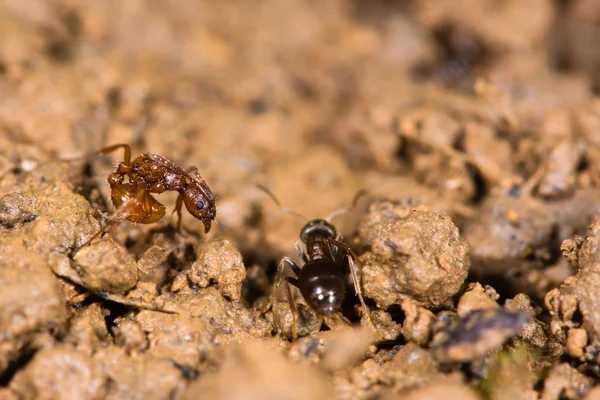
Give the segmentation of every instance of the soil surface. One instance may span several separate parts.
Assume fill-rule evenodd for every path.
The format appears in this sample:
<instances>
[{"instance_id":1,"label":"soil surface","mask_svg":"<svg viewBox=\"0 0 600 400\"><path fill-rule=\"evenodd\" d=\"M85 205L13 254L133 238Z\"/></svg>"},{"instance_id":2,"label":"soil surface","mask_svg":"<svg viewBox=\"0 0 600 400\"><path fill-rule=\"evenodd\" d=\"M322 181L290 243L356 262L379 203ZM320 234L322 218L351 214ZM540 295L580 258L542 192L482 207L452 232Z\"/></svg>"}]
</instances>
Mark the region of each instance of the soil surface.
<instances>
[{"instance_id":1,"label":"soil surface","mask_svg":"<svg viewBox=\"0 0 600 400\"><path fill-rule=\"evenodd\" d=\"M598 399L600 372L600 93L600 3L591 0L473 1L310 0L97 2L32 0L27 2L0 1L0 280L0 398L5 399L507 399ZM122 149L105 155L88 154L119 142L131 145L133 159L143 152L164 156L186 171L195 166L216 197L216 219L209 231L183 207L182 228L177 230L177 192L168 190L145 203L164 218L151 224L115 221L131 216L133 208L113 207L108 177L123 159ZM339 311L329 315L313 301L324 299L315 282L300 281L317 297L307 300L293 286L289 298L276 276L283 256L302 267L306 260L296 250L304 224L314 218L328 218L344 246L329 243L324 257L333 257L341 272L334 295L344 295ZM125 177L124 193L135 195ZM285 276L294 276L284 261Z\"/></svg>"}]
</instances>

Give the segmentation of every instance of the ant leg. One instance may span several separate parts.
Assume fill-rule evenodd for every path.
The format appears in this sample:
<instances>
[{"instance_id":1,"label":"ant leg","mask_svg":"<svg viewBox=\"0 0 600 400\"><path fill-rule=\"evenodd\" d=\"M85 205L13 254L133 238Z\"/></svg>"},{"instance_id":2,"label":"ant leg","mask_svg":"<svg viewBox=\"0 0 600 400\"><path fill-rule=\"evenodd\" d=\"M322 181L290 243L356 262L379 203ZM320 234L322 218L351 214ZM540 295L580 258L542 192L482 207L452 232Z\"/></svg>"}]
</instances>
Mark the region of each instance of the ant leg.
<instances>
[{"instance_id":1,"label":"ant leg","mask_svg":"<svg viewBox=\"0 0 600 400\"><path fill-rule=\"evenodd\" d=\"M115 144L83 155L78 157L67 159L62 159L62 161L68 161L66 162L84 160L93 156L101 154L107 154L112 152L120 148L124 148L124 164L130 165L131 159L131 147L127 144Z\"/></svg>"},{"instance_id":2,"label":"ant leg","mask_svg":"<svg viewBox=\"0 0 600 400\"><path fill-rule=\"evenodd\" d=\"M284 280L283 271L284 273L285 263L286 263L291 267L296 276L300 273L300 269L295 262L288 257L284 257L280 262L276 273L274 285L267 304L264 308L260 310L260 313L263 314L270 308L274 301L275 295L277 290L281 284Z\"/></svg>"},{"instance_id":3,"label":"ant leg","mask_svg":"<svg viewBox=\"0 0 600 400\"><path fill-rule=\"evenodd\" d=\"M358 296L365 315L369 324L374 331L378 338L382 338L382 336L378 329L375 326L372 320L370 315L370 311L365 302L362 293L361 284L362 278L361 276L361 280L358 279L357 268L354 261L358 259L357 255L349 246L344 243L337 240L330 240L329 242L343 249L347 252L347 256L349 264L349 267L357 295Z\"/></svg>"},{"instance_id":4,"label":"ant leg","mask_svg":"<svg viewBox=\"0 0 600 400\"><path fill-rule=\"evenodd\" d=\"M296 342L297 338L297 328L296 309L292 294L290 285L294 285L294 286L298 287L298 283L297 279L289 277L285 277L286 289L286 293L288 301L292 315L292 346Z\"/></svg>"},{"instance_id":5,"label":"ant leg","mask_svg":"<svg viewBox=\"0 0 600 400\"><path fill-rule=\"evenodd\" d=\"M304 263L308 263L310 261L304 249L300 243L299 241L295 241L295 247L298 254L303 261Z\"/></svg>"},{"instance_id":6,"label":"ant leg","mask_svg":"<svg viewBox=\"0 0 600 400\"><path fill-rule=\"evenodd\" d=\"M329 239L327 240L329 244L332 244L344 250L354 259L358 259L358 257L351 247L343 242L337 239Z\"/></svg>"},{"instance_id":7,"label":"ant leg","mask_svg":"<svg viewBox=\"0 0 600 400\"><path fill-rule=\"evenodd\" d=\"M99 237L104 233L105 233L105 230L101 228L100 230L84 243L82 245L75 249L77 251L82 248L91 244L92 241Z\"/></svg>"},{"instance_id":8,"label":"ant leg","mask_svg":"<svg viewBox=\"0 0 600 400\"><path fill-rule=\"evenodd\" d=\"M127 144L118 144L110 146L109 146L102 149L97 152L100 154L107 154L112 152L120 148L124 148L124 164L129 165L130 165L131 161L131 149L129 145Z\"/></svg>"},{"instance_id":9,"label":"ant leg","mask_svg":"<svg viewBox=\"0 0 600 400\"><path fill-rule=\"evenodd\" d=\"M375 326L371 318L370 311L365 302L362 293L361 285L356 272L356 267L354 263L353 257L349 254L348 255L349 265L355 288L365 315L369 324L375 333L378 338L382 338L383 337L379 331Z\"/></svg>"},{"instance_id":10,"label":"ant leg","mask_svg":"<svg viewBox=\"0 0 600 400\"><path fill-rule=\"evenodd\" d=\"M177 228L177 232L180 232L181 228L182 214L182 209L183 201L182 196L180 193L176 201L176 205L174 210L173 213L177 213L178 217Z\"/></svg>"}]
</instances>

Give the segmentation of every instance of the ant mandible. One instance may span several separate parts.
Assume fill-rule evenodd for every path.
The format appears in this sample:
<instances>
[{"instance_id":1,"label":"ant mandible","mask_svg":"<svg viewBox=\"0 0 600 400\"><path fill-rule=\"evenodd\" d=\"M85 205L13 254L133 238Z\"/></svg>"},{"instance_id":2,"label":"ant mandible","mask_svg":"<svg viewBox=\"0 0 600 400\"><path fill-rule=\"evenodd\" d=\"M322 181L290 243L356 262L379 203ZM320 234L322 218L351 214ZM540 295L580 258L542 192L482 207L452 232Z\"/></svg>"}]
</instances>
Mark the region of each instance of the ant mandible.
<instances>
[{"instance_id":1,"label":"ant mandible","mask_svg":"<svg viewBox=\"0 0 600 400\"><path fill-rule=\"evenodd\" d=\"M331 222L335 217L346 213L353 209L361 197L366 194L366 190L361 190L355 196L351 206L334 212L325 219L312 219L302 229L300 233L300 240L306 245L306 252L298 240L294 243L299 256L304 263L302 267L298 266L290 257L284 257L279 263L275 279L275 283L268 303L262 312L266 312L273 303L276 292L281 283L285 281L287 300L292 313L292 344L297 340L297 332L296 309L293 298L290 285L297 287L310 308L317 312L322 317L331 317L340 313L346 290L344 264L344 259L347 259L355 290L369 324L378 336L381 336L371 319L369 310L364 300L355 264L357 257L351 247L341 241L334 226ZM292 210L281 206L274 194L266 186L256 185L273 200L282 211L306 218ZM297 278L282 275L286 264L290 266Z\"/></svg>"},{"instance_id":2,"label":"ant mandible","mask_svg":"<svg viewBox=\"0 0 600 400\"><path fill-rule=\"evenodd\" d=\"M205 233L209 232L212 223L216 215L215 199L210 189L195 167L187 172L165 157L151 153L143 153L132 161L131 156L131 147L127 144L115 144L70 161L89 157L94 155L110 153L120 148L124 148L124 160L118 166L116 172L110 174L107 179L111 189L111 198L116 210L112 219L116 226L126 220L136 223L149 224L159 221L165 214L165 206L156 200L151 194L158 194L168 191L175 191L179 192L174 212L178 215L177 231L180 231L182 215L181 209L184 204L190 214L203 223L205 227ZM86 243L89 243L105 231L102 230ZM189 174L195 172L195 179ZM126 176L129 180L124 183Z\"/></svg>"}]
</instances>

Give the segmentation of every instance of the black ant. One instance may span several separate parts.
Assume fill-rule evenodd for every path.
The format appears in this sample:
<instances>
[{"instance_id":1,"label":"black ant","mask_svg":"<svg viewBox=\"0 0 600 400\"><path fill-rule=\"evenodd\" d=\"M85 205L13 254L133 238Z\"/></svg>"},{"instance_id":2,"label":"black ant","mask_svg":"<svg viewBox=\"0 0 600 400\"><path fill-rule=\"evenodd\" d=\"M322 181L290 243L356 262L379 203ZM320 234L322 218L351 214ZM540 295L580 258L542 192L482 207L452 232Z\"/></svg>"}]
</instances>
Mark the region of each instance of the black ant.
<instances>
[{"instance_id":1,"label":"black ant","mask_svg":"<svg viewBox=\"0 0 600 400\"><path fill-rule=\"evenodd\" d=\"M293 299L290 285L297 287L310 308L317 312L322 317L331 317L340 313L346 290L344 262L347 259L355 290L368 321L376 333L380 336L371 319L369 309L365 303L356 269L355 261L357 257L351 247L341 241L334 226L331 222L335 217L347 213L355 207L361 197L365 195L367 191L361 190L356 194L351 206L334 212L325 219L312 219L302 229L300 233L300 240L306 245L306 252L299 242L295 242L297 253L304 263L302 267L298 266L290 257L284 257L279 263L275 279L273 290L268 303L262 312L266 312L273 303L276 291L282 282L286 282L286 290L287 298L292 314L292 322L293 326L292 343L296 341L297 333L296 308ZM282 211L306 218L292 210L281 206L274 194L267 188L261 185L256 185L273 200ZM286 264L290 266L297 278L282 275Z\"/></svg>"},{"instance_id":2,"label":"black ant","mask_svg":"<svg viewBox=\"0 0 600 400\"><path fill-rule=\"evenodd\" d=\"M159 221L165 214L165 206L156 200L151 194L159 194L168 191L175 191L179 192L174 212L178 215L177 231L180 231L182 215L181 209L184 204L190 214L203 223L205 227L205 233L209 232L212 223L216 215L216 208L214 196L205 181L197 172L197 168L192 168L187 172L165 157L151 153L143 153L132 161L130 145L125 144L115 144L78 158L65 161L74 161L96 155L110 153L120 148L124 148L124 161L118 165L116 172L110 174L107 179L111 189L111 198L114 205L117 209L112 219L115 226L126 220L136 223L149 224ZM104 232L103 229L88 241L86 245ZM195 178L189 174L195 173ZM129 178L124 184L125 177Z\"/></svg>"}]
</instances>

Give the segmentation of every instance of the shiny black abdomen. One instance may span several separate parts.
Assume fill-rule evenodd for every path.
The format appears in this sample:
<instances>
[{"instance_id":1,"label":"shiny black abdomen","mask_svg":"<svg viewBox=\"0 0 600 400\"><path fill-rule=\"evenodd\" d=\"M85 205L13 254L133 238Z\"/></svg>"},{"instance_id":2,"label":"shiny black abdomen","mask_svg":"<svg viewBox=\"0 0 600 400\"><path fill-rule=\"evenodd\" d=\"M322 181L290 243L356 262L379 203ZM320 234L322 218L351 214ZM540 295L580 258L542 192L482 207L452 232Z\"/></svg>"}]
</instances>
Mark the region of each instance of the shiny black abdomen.
<instances>
[{"instance_id":1,"label":"shiny black abdomen","mask_svg":"<svg viewBox=\"0 0 600 400\"><path fill-rule=\"evenodd\" d=\"M325 316L329 316L339 311L345 294L345 278L343 266L329 259L316 259L305 264L301 270L298 278L299 288L305 300L312 309Z\"/></svg>"}]
</instances>

